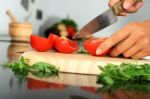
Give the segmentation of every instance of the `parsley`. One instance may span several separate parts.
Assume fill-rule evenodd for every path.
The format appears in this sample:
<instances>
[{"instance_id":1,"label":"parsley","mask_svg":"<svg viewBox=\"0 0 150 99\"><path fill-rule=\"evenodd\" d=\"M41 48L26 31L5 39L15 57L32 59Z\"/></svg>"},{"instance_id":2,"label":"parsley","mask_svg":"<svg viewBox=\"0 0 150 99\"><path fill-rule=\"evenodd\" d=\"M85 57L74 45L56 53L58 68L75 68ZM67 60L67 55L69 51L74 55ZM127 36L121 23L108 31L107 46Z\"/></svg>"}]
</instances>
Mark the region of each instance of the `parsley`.
<instances>
[{"instance_id":1,"label":"parsley","mask_svg":"<svg viewBox=\"0 0 150 99\"><path fill-rule=\"evenodd\" d=\"M42 76L49 77L54 75L58 75L58 70L54 65L42 62L38 62L34 64L33 63L32 69L34 70L33 73L35 75L39 77L44 77Z\"/></svg>"},{"instance_id":2,"label":"parsley","mask_svg":"<svg viewBox=\"0 0 150 99\"><path fill-rule=\"evenodd\" d=\"M29 60L24 58L25 57L21 57L19 60L13 63L8 64L4 65L8 67L10 68L11 68L11 69L17 77L22 78L28 76L29 72L30 72L36 76L41 77L48 77L54 75L58 75L58 73L59 69L55 66L51 64L43 62L38 62L32 65L29 64Z\"/></svg>"},{"instance_id":3,"label":"parsley","mask_svg":"<svg viewBox=\"0 0 150 99\"><path fill-rule=\"evenodd\" d=\"M149 83L150 81L150 64L135 64L127 63L123 63L119 65L109 64L105 65L107 66L101 67L99 65L99 67L102 72L102 73L98 75L97 79L97 83L105 84L108 85L112 85L117 82L119 81L124 82L139 83Z\"/></svg>"},{"instance_id":4,"label":"parsley","mask_svg":"<svg viewBox=\"0 0 150 99\"><path fill-rule=\"evenodd\" d=\"M28 60L23 57L22 57L17 61L13 63L7 64L5 65L10 68L11 68L11 69L17 77L22 78L27 76L30 70L30 65L28 64Z\"/></svg>"}]
</instances>

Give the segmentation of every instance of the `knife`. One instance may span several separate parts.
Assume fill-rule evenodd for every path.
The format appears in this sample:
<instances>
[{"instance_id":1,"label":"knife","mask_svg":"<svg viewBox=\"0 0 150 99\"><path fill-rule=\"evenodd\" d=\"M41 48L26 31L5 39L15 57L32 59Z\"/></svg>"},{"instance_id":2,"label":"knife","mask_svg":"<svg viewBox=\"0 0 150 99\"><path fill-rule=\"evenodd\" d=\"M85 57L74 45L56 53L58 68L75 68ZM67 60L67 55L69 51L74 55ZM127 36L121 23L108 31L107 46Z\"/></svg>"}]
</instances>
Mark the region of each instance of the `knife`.
<instances>
[{"instance_id":1,"label":"knife","mask_svg":"<svg viewBox=\"0 0 150 99\"><path fill-rule=\"evenodd\" d=\"M123 4L124 0L120 0L122 1L117 2L114 6L101 14L92 20L82 28L81 29L80 31L76 33L73 37L73 39L82 38L86 37L86 36L97 32L109 26L118 21L118 20L117 16L122 12L124 11ZM133 0L134 3L141 2L143 1L141 0Z\"/></svg>"}]
</instances>

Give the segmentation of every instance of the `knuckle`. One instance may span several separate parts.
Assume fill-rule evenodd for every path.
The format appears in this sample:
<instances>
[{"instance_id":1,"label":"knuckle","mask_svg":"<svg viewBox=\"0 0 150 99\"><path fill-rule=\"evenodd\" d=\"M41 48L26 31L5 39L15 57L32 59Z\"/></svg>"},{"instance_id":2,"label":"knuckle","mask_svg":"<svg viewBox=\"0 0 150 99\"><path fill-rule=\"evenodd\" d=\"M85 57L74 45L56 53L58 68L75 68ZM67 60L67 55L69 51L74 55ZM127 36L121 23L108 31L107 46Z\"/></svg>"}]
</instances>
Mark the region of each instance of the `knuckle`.
<instances>
[{"instance_id":1,"label":"knuckle","mask_svg":"<svg viewBox=\"0 0 150 99\"><path fill-rule=\"evenodd\" d=\"M116 47L114 50L116 51L114 52L121 53L123 52L121 48L120 50L120 47Z\"/></svg>"},{"instance_id":2,"label":"knuckle","mask_svg":"<svg viewBox=\"0 0 150 99\"><path fill-rule=\"evenodd\" d=\"M139 22L131 22L131 24L130 22L128 26L133 28L136 29L140 27L140 26Z\"/></svg>"},{"instance_id":3,"label":"knuckle","mask_svg":"<svg viewBox=\"0 0 150 99\"><path fill-rule=\"evenodd\" d=\"M122 54L124 55L123 56L127 58L130 57L130 54L126 52Z\"/></svg>"},{"instance_id":4,"label":"knuckle","mask_svg":"<svg viewBox=\"0 0 150 99\"><path fill-rule=\"evenodd\" d=\"M147 45L149 44L149 39L147 38L145 38L143 42Z\"/></svg>"}]
</instances>

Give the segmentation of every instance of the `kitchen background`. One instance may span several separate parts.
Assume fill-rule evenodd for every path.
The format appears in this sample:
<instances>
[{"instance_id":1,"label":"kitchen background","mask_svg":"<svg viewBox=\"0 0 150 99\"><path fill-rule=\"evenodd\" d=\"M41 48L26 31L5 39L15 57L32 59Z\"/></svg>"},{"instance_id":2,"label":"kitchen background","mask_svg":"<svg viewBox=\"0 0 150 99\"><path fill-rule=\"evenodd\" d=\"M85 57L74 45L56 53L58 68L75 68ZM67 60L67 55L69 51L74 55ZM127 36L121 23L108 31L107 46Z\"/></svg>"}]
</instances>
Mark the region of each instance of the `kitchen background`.
<instances>
[{"instance_id":1,"label":"kitchen background","mask_svg":"<svg viewBox=\"0 0 150 99\"><path fill-rule=\"evenodd\" d=\"M108 9L108 1L110 0L0 0L0 35L8 35L8 25L10 21L9 17L6 15L6 11L9 9L11 10L13 14L17 17L18 20L22 22L25 21L31 22L33 26L33 34L41 34L43 30L47 27L63 18L65 18L68 16L76 21L79 27L80 28L90 20L98 15L104 11ZM95 34L95 36L108 36L129 22L136 21L144 20L146 19L150 19L150 10L149 12L150 6L150 0L145 0L145 4L143 8L135 14L129 15L127 18L119 17L119 22L103 30L99 33ZM37 13L42 14L42 17L38 19L37 18Z\"/></svg>"}]
</instances>

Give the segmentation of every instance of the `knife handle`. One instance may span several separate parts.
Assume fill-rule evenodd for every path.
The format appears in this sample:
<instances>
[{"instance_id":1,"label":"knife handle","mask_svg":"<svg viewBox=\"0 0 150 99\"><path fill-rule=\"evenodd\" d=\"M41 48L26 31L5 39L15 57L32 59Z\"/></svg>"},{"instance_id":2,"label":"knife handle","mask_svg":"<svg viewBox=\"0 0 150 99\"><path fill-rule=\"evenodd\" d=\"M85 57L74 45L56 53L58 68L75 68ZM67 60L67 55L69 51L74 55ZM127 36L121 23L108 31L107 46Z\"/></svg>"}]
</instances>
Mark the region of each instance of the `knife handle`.
<instances>
[{"instance_id":1,"label":"knife handle","mask_svg":"<svg viewBox=\"0 0 150 99\"><path fill-rule=\"evenodd\" d=\"M112 8L115 14L118 15L125 10L123 7L124 0L121 0L115 4ZM142 2L142 0L133 0L134 4L138 2Z\"/></svg>"}]
</instances>

